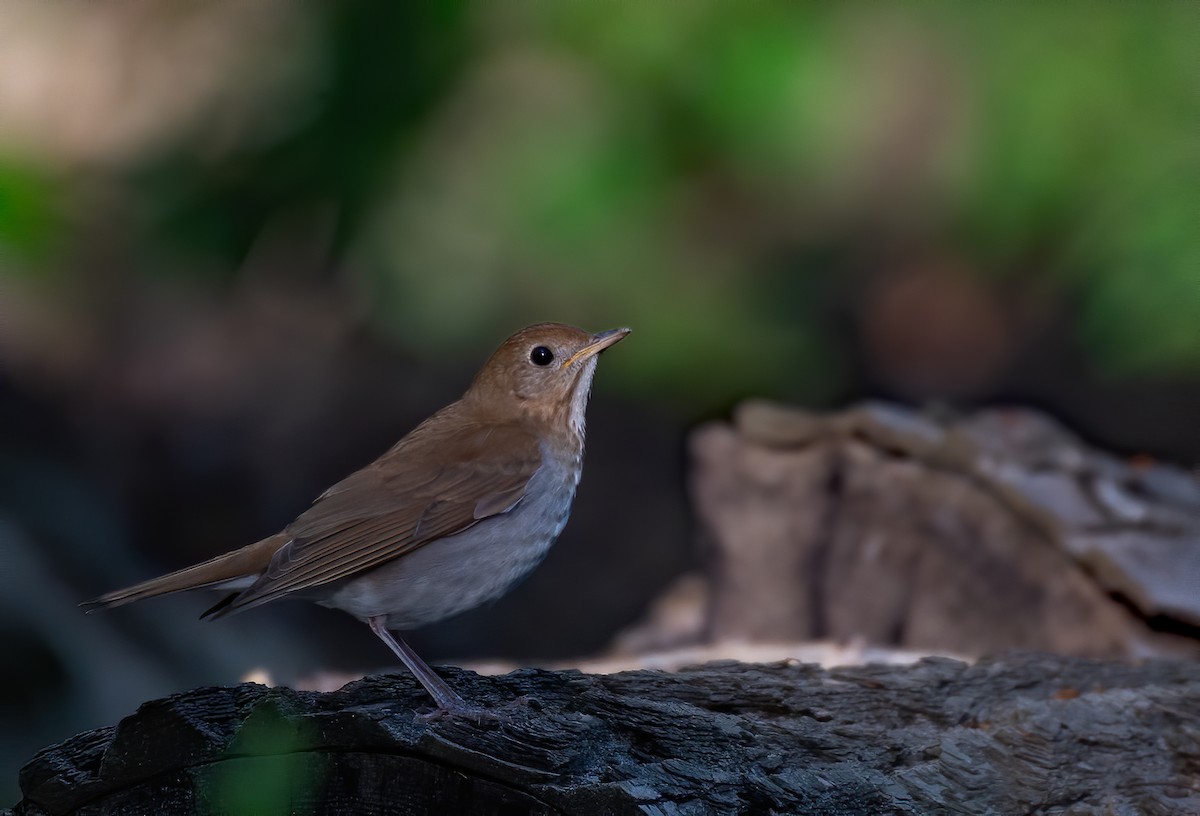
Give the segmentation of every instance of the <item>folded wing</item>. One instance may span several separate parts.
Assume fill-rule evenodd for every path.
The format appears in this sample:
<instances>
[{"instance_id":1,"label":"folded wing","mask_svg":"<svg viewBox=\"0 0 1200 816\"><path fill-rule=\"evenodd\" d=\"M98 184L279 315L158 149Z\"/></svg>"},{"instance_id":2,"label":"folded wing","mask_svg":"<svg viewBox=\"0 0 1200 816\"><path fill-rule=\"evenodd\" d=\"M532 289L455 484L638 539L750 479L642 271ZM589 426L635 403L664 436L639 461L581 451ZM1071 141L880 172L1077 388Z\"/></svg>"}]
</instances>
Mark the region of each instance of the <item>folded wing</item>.
<instances>
[{"instance_id":1,"label":"folded wing","mask_svg":"<svg viewBox=\"0 0 1200 816\"><path fill-rule=\"evenodd\" d=\"M541 452L536 437L516 425L448 427L443 423L439 433L422 433L423 425L378 461L333 486L282 532L288 541L274 555L262 576L250 588L231 596L206 613L206 617L218 617L268 602L285 595L325 586L379 566L436 539L458 533L490 517L507 512L521 501L528 483L541 464Z\"/></svg>"}]
</instances>

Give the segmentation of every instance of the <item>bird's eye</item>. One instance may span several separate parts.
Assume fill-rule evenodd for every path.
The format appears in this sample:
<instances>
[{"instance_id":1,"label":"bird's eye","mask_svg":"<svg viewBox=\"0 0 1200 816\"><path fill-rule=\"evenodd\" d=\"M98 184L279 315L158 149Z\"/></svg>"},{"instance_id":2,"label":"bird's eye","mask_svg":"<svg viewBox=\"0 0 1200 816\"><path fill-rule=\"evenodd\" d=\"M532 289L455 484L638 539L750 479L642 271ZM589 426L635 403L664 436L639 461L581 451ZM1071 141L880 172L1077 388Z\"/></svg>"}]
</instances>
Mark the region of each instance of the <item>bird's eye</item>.
<instances>
[{"instance_id":1,"label":"bird's eye","mask_svg":"<svg viewBox=\"0 0 1200 816\"><path fill-rule=\"evenodd\" d=\"M530 354L530 359L533 364L540 366L545 366L551 363L554 358L553 352L548 348L544 346L538 346L533 348Z\"/></svg>"}]
</instances>

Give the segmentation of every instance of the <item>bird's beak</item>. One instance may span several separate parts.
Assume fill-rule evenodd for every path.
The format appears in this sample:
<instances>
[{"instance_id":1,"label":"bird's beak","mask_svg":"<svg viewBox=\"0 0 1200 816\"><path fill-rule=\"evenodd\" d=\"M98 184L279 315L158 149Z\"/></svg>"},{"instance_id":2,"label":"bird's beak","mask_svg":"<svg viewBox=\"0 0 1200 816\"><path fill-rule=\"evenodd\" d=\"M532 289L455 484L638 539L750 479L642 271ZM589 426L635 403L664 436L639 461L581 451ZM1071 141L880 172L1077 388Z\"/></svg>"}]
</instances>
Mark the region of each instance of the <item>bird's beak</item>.
<instances>
[{"instance_id":1,"label":"bird's beak","mask_svg":"<svg viewBox=\"0 0 1200 816\"><path fill-rule=\"evenodd\" d=\"M592 336L591 341L585 346L569 357L562 365L563 369L567 368L579 361L594 355L615 344L631 332L630 328L619 328L598 333Z\"/></svg>"}]
</instances>

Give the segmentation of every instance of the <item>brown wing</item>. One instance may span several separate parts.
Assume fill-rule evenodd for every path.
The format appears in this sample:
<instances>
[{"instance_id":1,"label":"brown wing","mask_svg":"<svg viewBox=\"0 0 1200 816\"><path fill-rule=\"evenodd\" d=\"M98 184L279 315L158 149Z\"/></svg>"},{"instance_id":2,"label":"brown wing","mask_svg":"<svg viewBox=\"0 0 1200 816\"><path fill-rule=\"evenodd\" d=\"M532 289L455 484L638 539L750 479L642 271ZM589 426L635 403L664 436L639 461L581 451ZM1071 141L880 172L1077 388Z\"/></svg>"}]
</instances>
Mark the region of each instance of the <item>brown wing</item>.
<instances>
[{"instance_id":1,"label":"brown wing","mask_svg":"<svg viewBox=\"0 0 1200 816\"><path fill-rule=\"evenodd\" d=\"M289 541L276 552L262 578L221 608L219 615L259 605L284 595L324 585L376 567L411 551L430 541L465 530L482 519L508 511L521 500L528 482L542 462L537 438L516 426L485 426L454 422L436 423L433 429L427 421L378 461L333 486L283 532Z\"/></svg>"}]
</instances>

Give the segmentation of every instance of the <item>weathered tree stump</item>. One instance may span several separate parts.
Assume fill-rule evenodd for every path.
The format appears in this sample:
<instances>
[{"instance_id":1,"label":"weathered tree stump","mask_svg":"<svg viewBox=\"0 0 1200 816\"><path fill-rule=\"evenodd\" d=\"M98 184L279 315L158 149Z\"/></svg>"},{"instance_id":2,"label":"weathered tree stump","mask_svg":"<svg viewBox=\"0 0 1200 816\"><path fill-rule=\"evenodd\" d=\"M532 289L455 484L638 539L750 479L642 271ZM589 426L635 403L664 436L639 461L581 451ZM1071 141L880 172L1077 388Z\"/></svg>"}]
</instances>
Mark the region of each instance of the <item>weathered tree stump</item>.
<instances>
[{"instance_id":1,"label":"weathered tree stump","mask_svg":"<svg viewBox=\"0 0 1200 816\"><path fill-rule=\"evenodd\" d=\"M420 719L413 714L427 699L408 676L375 676L326 695L252 685L202 689L147 703L115 727L84 733L38 754L21 772L22 799L13 816L76 814L576 813L1001 814L1200 814L1200 664L1180 662L1121 663L1025 654L977 664L931 658L910 667L864 667L824 670L809 665L717 663L669 674L644 671L604 676L527 670L495 678L449 669L450 681L470 699L499 713L495 720Z\"/></svg>"},{"instance_id":2,"label":"weathered tree stump","mask_svg":"<svg viewBox=\"0 0 1200 816\"><path fill-rule=\"evenodd\" d=\"M766 642L861 638L872 644L971 655L1017 650L1044 650L1098 657L1197 656L1200 644L1200 478L1184 470L1152 462L1127 462L1088 447L1044 415L1025 410L983 412L965 419L937 419L895 406L872 404L825 416L760 402L741 405L732 424L711 423L692 434L692 492L706 554L707 613L698 640ZM671 643L651 632L640 634L642 641Z\"/></svg>"}]
</instances>

